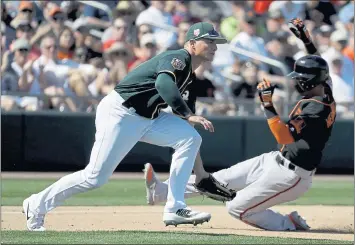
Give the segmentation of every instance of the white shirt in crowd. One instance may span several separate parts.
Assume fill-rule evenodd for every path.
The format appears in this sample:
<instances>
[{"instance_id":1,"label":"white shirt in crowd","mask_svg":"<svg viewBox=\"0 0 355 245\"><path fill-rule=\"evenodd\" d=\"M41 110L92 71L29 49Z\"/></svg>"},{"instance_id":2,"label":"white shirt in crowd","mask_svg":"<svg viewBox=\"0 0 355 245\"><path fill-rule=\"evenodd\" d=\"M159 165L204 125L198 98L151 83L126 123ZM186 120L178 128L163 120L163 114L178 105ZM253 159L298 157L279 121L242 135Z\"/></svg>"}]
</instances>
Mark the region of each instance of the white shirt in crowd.
<instances>
[{"instance_id":1,"label":"white shirt in crowd","mask_svg":"<svg viewBox=\"0 0 355 245\"><path fill-rule=\"evenodd\" d=\"M339 58L341 58L343 64L342 67L341 73L341 77L345 82L346 84L351 85L353 84L354 74L354 65L352 61L347 57L342 54L332 47L330 47L327 51L321 54L322 58L326 60L328 62L330 73L334 72L333 71L332 65L330 65L334 59ZM352 88L353 90L353 85Z\"/></svg>"},{"instance_id":2,"label":"white shirt in crowd","mask_svg":"<svg viewBox=\"0 0 355 245\"><path fill-rule=\"evenodd\" d=\"M94 66L87 64L80 64L74 61L69 59L59 60L55 62L54 60L50 60L47 64L44 64L45 56L41 56L33 63L33 72L35 76L35 79L30 89L30 94L41 94L39 82L38 80L40 72L39 67L42 65L44 65L44 71L46 75L46 80L50 81L51 85L54 85L65 88L66 93L71 93L69 88L67 79L69 74L70 69L78 69L82 70L84 74L90 73L95 69Z\"/></svg>"},{"instance_id":3,"label":"white shirt in crowd","mask_svg":"<svg viewBox=\"0 0 355 245\"><path fill-rule=\"evenodd\" d=\"M264 40L260 37L256 36L251 36L247 33L245 32L241 32L235 36L231 42L231 45L250 51L267 57L267 52L265 48L265 44ZM250 58L246 56L242 55L237 55L239 60L243 61L250 60ZM263 62L260 67L263 71L267 69L267 67Z\"/></svg>"}]
</instances>

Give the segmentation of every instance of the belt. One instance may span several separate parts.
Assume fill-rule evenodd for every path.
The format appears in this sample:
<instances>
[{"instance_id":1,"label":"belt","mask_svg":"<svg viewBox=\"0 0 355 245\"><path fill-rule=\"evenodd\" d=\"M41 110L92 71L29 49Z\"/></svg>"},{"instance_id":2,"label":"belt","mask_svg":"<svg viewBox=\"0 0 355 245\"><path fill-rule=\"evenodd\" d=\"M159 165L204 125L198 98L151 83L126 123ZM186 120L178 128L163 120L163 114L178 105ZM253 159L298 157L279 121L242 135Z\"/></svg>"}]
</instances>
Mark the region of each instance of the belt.
<instances>
[{"instance_id":1,"label":"belt","mask_svg":"<svg viewBox=\"0 0 355 245\"><path fill-rule=\"evenodd\" d=\"M287 165L286 163L284 158L283 158L279 155L277 155L276 158L276 162L279 164L284 166L293 171L295 171L296 167L296 165L295 165L290 162Z\"/></svg>"},{"instance_id":2,"label":"belt","mask_svg":"<svg viewBox=\"0 0 355 245\"><path fill-rule=\"evenodd\" d=\"M309 178L309 177L314 175L316 171L316 169L315 169L311 171L306 170L290 162L289 160L278 154L275 159L277 163L283 166L292 171L293 171L298 175L304 178Z\"/></svg>"}]
</instances>

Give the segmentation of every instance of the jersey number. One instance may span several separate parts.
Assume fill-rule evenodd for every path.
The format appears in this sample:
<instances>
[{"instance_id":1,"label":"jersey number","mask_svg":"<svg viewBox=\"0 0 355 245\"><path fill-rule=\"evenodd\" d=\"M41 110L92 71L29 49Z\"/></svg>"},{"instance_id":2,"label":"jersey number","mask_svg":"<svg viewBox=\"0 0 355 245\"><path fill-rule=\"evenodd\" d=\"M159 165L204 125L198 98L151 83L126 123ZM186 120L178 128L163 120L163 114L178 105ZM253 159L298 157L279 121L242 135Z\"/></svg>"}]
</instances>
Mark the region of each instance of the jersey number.
<instances>
[{"instance_id":1,"label":"jersey number","mask_svg":"<svg viewBox=\"0 0 355 245\"><path fill-rule=\"evenodd\" d=\"M331 107L331 111L326 120L327 126L328 128L332 126L335 120L336 111L336 107L335 103L333 103L329 106Z\"/></svg>"},{"instance_id":2,"label":"jersey number","mask_svg":"<svg viewBox=\"0 0 355 245\"><path fill-rule=\"evenodd\" d=\"M188 101L189 95L189 91L187 90L183 92L182 96L183 100Z\"/></svg>"}]
</instances>

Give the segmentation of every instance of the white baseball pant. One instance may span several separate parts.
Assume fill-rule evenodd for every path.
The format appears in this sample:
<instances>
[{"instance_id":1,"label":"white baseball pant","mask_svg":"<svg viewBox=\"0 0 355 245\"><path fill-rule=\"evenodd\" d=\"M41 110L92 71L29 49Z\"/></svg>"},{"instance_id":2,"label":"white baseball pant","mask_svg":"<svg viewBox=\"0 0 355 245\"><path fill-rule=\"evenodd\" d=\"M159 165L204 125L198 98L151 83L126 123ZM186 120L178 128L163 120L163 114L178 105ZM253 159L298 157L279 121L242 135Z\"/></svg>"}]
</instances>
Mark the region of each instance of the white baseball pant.
<instances>
[{"instance_id":1,"label":"white baseball pant","mask_svg":"<svg viewBox=\"0 0 355 245\"><path fill-rule=\"evenodd\" d=\"M158 118L151 120L140 116L122 105L123 99L117 92L113 91L102 100L97 109L95 124L96 128L95 140L88 165L82 170L63 177L53 184L37 194L32 195L30 199L30 208L40 214L45 214L73 195L97 188L108 182L109 178L122 160L138 141L146 142L155 145L174 148L175 152L172 157L172 161L170 169L170 181L168 186L166 202L164 212L176 212L178 209L186 207L184 196L185 188L192 171L195 159L202 141L201 137L195 129L186 121L169 113L161 112Z\"/></svg>"},{"instance_id":2,"label":"white baseball pant","mask_svg":"<svg viewBox=\"0 0 355 245\"><path fill-rule=\"evenodd\" d=\"M287 215L283 215L268 208L283 203L295 200L301 196L311 187L312 181L312 177L316 171L307 171L298 167L293 171L277 163L275 159L278 154L283 158L287 165L290 162L277 151L272 151L239 163L229 168L213 173L213 176L222 183L227 184L229 189L237 190L237 195L232 201L226 202L226 207L229 213L234 217L250 225L263 229L276 231L295 230L296 228ZM166 200L167 188L168 180L164 182L158 182L155 187L154 196L154 202L161 202ZM186 187L185 198L195 197L200 195L193 185L196 177L192 174Z\"/></svg>"}]
</instances>

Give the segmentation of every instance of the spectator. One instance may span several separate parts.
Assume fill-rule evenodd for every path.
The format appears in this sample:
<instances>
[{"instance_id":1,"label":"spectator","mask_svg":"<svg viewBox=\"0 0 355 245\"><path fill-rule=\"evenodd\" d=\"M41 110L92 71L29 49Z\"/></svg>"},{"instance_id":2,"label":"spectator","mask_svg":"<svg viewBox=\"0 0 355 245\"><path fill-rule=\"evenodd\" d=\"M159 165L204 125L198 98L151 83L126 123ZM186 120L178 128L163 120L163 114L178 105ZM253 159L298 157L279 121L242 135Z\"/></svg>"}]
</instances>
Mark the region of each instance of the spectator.
<instances>
[{"instance_id":1,"label":"spectator","mask_svg":"<svg viewBox=\"0 0 355 245\"><path fill-rule=\"evenodd\" d=\"M21 17L22 18L17 18L15 22L14 20L12 23L16 31L16 38L25 39L29 41L31 40L34 35L35 31L29 20L25 18ZM33 60L37 59L40 55L40 50L34 45L32 45L32 47L30 51L28 59Z\"/></svg>"},{"instance_id":2,"label":"spectator","mask_svg":"<svg viewBox=\"0 0 355 245\"><path fill-rule=\"evenodd\" d=\"M193 89L195 90L196 97L207 97L214 98L214 93L216 89L216 88L212 82L212 81L208 79L205 75L206 71L211 69L211 63L209 62L204 62L195 72L195 77L193 85Z\"/></svg>"},{"instance_id":3,"label":"spectator","mask_svg":"<svg viewBox=\"0 0 355 245\"><path fill-rule=\"evenodd\" d=\"M344 48L342 52L344 56L345 56L351 60L353 63L354 61L354 34L352 34L349 39L348 42L347 46Z\"/></svg>"},{"instance_id":4,"label":"spectator","mask_svg":"<svg viewBox=\"0 0 355 245\"><path fill-rule=\"evenodd\" d=\"M124 1L119 1L116 8L113 12L114 20L118 18L122 18L127 25L126 38L126 39L129 43L133 43L136 42L135 37L136 39L137 26L135 25L135 21L139 12L138 10L142 7L139 3L138 1L130 1L122 0Z\"/></svg>"},{"instance_id":5,"label":"spectator","mask_svg":"<svg viewBox=\"0 0 355 245\"><path fill-rule=\"evenodd\" d=\"M59 6L55 4L47 4L44 11L44 15L47 20L47 22L43 22L38 28L35 35L32 38L30 43L33 45L34 44L40 43L42 38L47 35L53 35L58 38L62 30L63 30L65 21L67 18L65 14Z\"/></svg>"},{"instance_id":6,"label":"spectator","mask_svg":"<svg viewBox=\"0 0 355 245\"><path fill-rule=\"evenodd\" d=\"M304 11L306 6L305 5L306 2L300 1L294 1L289 0L287 1L274 1L270 4L269 8L269 12L270 11L280 10L283 15L286 22L290 21L293 18L298 17L302 19L304 19L305 15Z\"/></svg>"},{"instance_id":7,"label":"spectator","mask_svg":"<svg viewBox=\"0 0 355 245\"><path fill-rule=\"evenodd\" d=\"M341 78L342 70L342 65L343 65L341 56L340 56L333 59L330 65L331 71L330 76L332 80L332 86L333 94L334 98L337 103L337 111L342 113L347 111L346 106L341 105L341 103L346 102L353 102L354 99L353 94L353 89Z\"/></svg>"},{"instance_id":8,"label":"spectator","mask_svg":"<svg viewBox=\"0 0 355 245\"><path fill-rule=\"evenodd\" d=\"M80 3L75 1L63 1L60 6L63 11L67 17L67 19L72 22L73 22L78 18L79 18L81 14L80 7Z\"/></svg>"},{"instance_id":9,"label":"spectator","mask_svg":"<svg viewBox=\"0 0 355 245\"><path fill-rule=\"evenodd\" d=\"M33 27L36 28L38 24L38 23L35 17L35 12L34 3L30 1L28 1L22 0L19 5L18 10L17 16L13 19L12 23L17 21L17 19L21 19L22 20L24 19L30 22Z\"/></svg>"},{"instance_id":10,"label":"spectator","mask_svg":"<svg viewBox=\"0 0 355 245\"><path fill-rule=\"evenodd\" d=\"M337 57L341 56L342 58L342 67L341 78L349 85L354 89L353 85L354 69L353 62L348 58L342 54L342 52L346 45L348 40L348 34L343 30L336 30L336 31L332 33L330 37L331 45L329 49L322 54L322 56L328 63L329 64ZM330 72L333 72L331 68L330 66Z\"/></svg>"},{"instance_id":11,"label":"spectator","mask_svg":"<svg viewBox=\"0 0 355 245\"><path fill-rule=\"evenodd\" d=\"M256 26L255 15L251 12L247 12L244 16L243 20L241 24L241 32L231 41L231 45L256 53L261 54L259 55L267 56L267 52L265 48L265 44L264 40L260 37L256 36ZM246 61L251 60L247 57L242 55L237 55L238 59L242 61ZM267 65L263 64L259 64L260 68L265 71L269 69L268 68Z\"/></svg>"},{"instance_id":12,"label":"spectator","mask_svg":"<svg viewBox=\"0 0 355 245\"><path fill-rule=\"evenodd\" d=\"M276 60L280 62L286 66L287 72L291 72L293 69L295 61L292 56L292 48L290 44L288 44L287 39L289 37L289 33L281 30L276 32L269 42L265 45L269 53L269 57ZM284 72L277 67L270 66L268 74L261 72L262 76L267 79L276 84L277 84L278 88L284 88L287 83Z\"/></svg>"},{"instance_id":13,"label":"spectator","mask_svg":"<svg viewBox=\"0 0 355 245\"><path fill-rule=\"evenodd\" d=\"M315 33L315 40L317 44L318 51L321 53L325 52L330 46L330 37L334 30L334 29L332 26L324 24L317 29Z\"/></svg>"},{"instance_id":14,"label":"spectator","mask_svg":"<svg viewBox=\"0 0 355 245\"><path fill-rule=\"evenodd\" d=\"M6 50L6 26L4 22L1 22L0 30L1 32L1 50L3 54Z\"/></svg>"},{"instance_id":15,"label":"spectator","mask_svg":"<svg viewBox=\"0 0 355 245\"><path fill-rule=\"evenodd\" d=\"M233 16L228 17L223 20L222 21L220 26L221 34L229 41L231 41L241 30L241 24L243 20L244 10L244 2L240 1L233 1L232 4L232 8Z\"/></svg>"},{"instance_id":16,"label":"spectator","mask_svg":"<svg viewBox=\"0 0 355 245\"><path fill-rule=\"evenodd\" d=\"M68 59L72 59L74 55L75 47L75 41L74 32L68 27L64 27L64 28L60 34L59 33L59 37L57 57L59 60Z\"/></svg>"},{"instance_id":17,"label":"spectator","mask_svg":"<svg viewBox=\"0 0 355 245\"><path fill-rule=\"evenodd\" d=\"M173 24L168 22L170 21L164 16L165 2L163 1L150 1L151 4L149 8L143 11L138 15L136 20L136 24L138 27L143 24L153 25L170 26ZM159 50L164 50L168 48L174 41L174 33L170 31L167 31L161 28L153 28L153 33L154 31L155 38L158 42L156 44ZM164 38L158 38L162 36L166 37Z\"/></svg>"},{"instance_id":18,"label":"spectator","mask_svg":"<svg viewBox=\"0 0 355 245\"><path fill-rule=\"evenodd\" d=\"M246 61L241 65L240 74L242 78L242 82L234 83L233 82L232 88L232 92L235 97L247 99L251 99L255 98L255 95L257 90L256 88L259 81L258 78L258 65L252 62L248 61Z\"/></svg>"},{"instance_id":19,"label":"spectator","mask_svg":"<svg viewBox=\"0 0 355 245\"><path fill-rule=\"evenodd\" d=\"M140 41L140 47L136 59L129 64L129 71L135 68L136 67L140 64L148 60L157 54L157 46L154 35L149 33L144 35L143 35L141 40Z\"/></svg>"},{"instance_id":20,"label":"spectator","mask_svg":"<svg viewBox=\"0 0 355 245\"><path fill-rule=\"evenodd\" d=\"M329 25L333 25L335 14L337 13L334 4L330 1L308 1L306 4L306 12L305 10L306 19L309 20L309 19L315 22L316 23L316 27L318 27L323 24Z\"/></svg>"},{"instance_id":21,"label":"spectator","mask_svg":"<svg viewBox=\"0 0 355 245\"><path fill-rule=\"evenodd\" d=\"M2 91L11 92L28 92L30 87L34 80L34 76L32 70L33 61L29 61L28 56L30 48L29 40L24 39L17 39L13 44L13 49L14 57L13 61L10 66L6 69L2 76ZM38 105L37 98L32 97L24 97L8 95L4 95L1 99L2 107L6 110L23 108L27 110L36 110Z\"/></svg>"},{"instance_id":22,"label":"spectator","mask_svg":"<svg viewBox=\"0 0 355 245\"><path fill-rule=\"evenodd\" d=\"M264 35L263 34L263 38L266 43L270 41L277 32L281 30L284 23L284 18L280 10L278 9L274 9L276 10L269 10L268 12L268 16L266 19L266 31Z\"/></svg>"},{"instance_id":23,"label":"spectator","mask_svg":"<svg viewBox=\"0 0 355 245\"><path fill-rule=\"evenodd\" d=\"M139 42L140 39L141 41L142 36L148 33L151 33L152 35L153 31L153 30L151 26L146 24L143 24L139 26L138 29L137 38L138 42L138 46L140 45Z\"/></svg>"},{"instance_id":24,"label":"spectator","mask_svg":"<svg viewBox=\"0 0 355 245\"><path fill-rule=\"evenodd\" d=\"M111 20L110 20L108 15L107 12L97 8L91 6L85 3L83 11L83 15L85 18L86 16L89 23L98 26L102 29L104 29L109 28L111 24ZM116 0L102 0L99 2L106 5L111 9L115 9L117 5L118 1Z\"/></svg>"},{"instance_id":25,"label":"spectator","mask_svg":"<svg viewBox=\"0 0 355 245\"><path fill-rule=\"evenodd\" d=\"M89 85L89 89L92 95L95 96L101 95L105 95L112 91L115 86L127 75L128 65L129 60L130 61L131 57L131 53L125 44L121 42L114 42L106 46L104 51L107 67L101 71L97 78Z\"/></svg>"},{"instance_id":26,"label":"spectator","mask_svg":"<svg viewBox=\"0 0 355 245\"><path fill-rule=\"evenodd\" d=\"M25 39L18 39L13 43L12 47L12 51L14 54L13 62L11 62L10 66L8 66L4 73L2 77L2 90L5 91L17 91L19 88L19 79L21 76L23 72L24 68L25 65L28 60L28 56L30 48L30 46L29 42Z\"/></svg>"},{"instance_id":27,"label":"spectator","mask_svg":"<svg viewBox=\"0 0 355 245\"><path fill-rule=\"evenodd\" d=\"M169 50L173 50L182 49L184 45L185 41L186 34L191 24L189 22L185 21L181 21L178 25L178 37L176 42L167 49Z\"/></svg>"},{"instance_id":28,"label":"spectator","mask_svg":"<svg viewBox=\"0 0 355 245\"><path fill-rule=\"evenodd\" d=\"M5 45L6 49L9 49L10 44L16 39L16 33L15 29L11 26L11 23L13 19L8 13L6 7L6 6L2 0L1 2L1 8L2 12L1 17L1 21L5 24L5 28L6 43Z\"/></svg>"}]
</instances>

